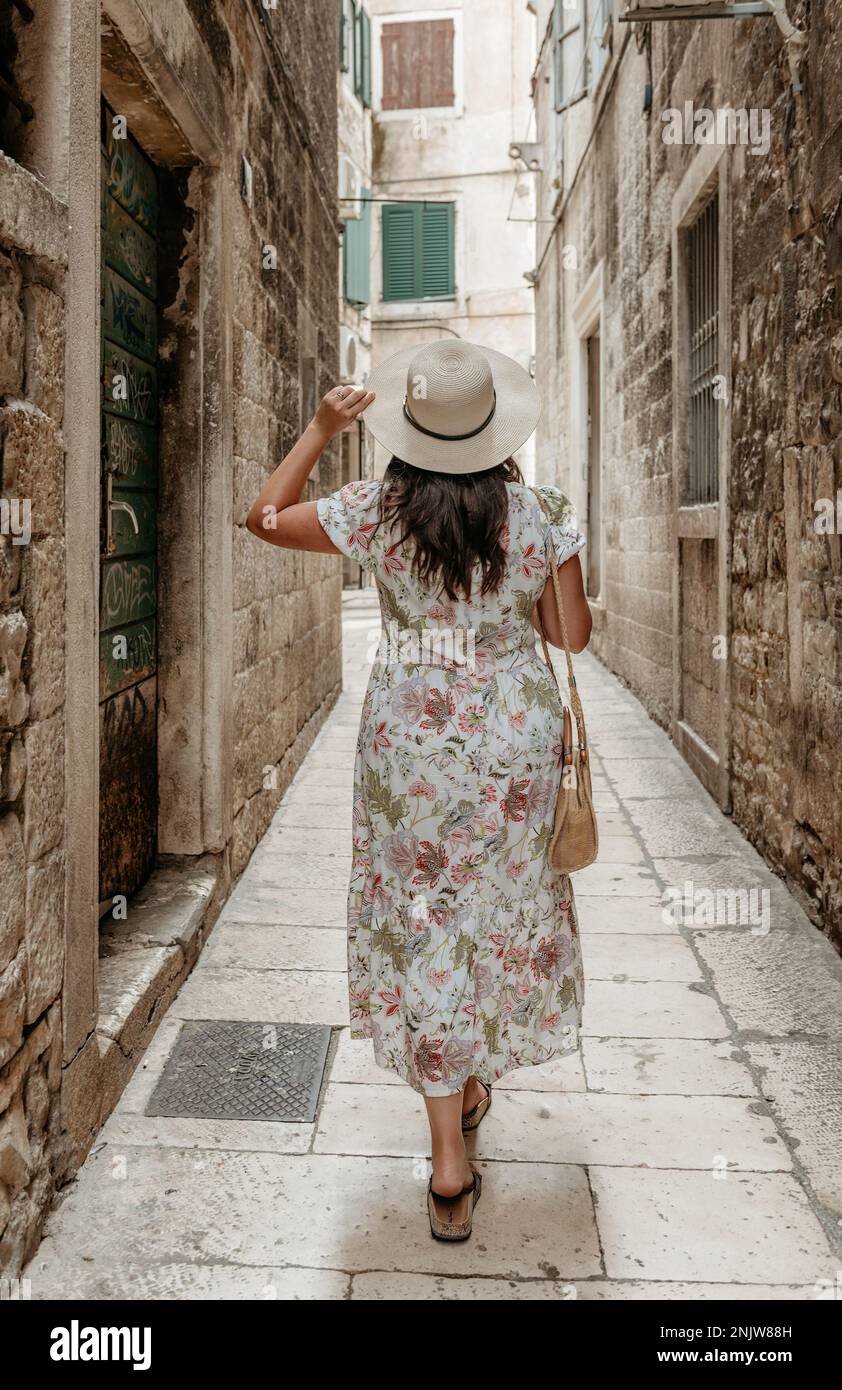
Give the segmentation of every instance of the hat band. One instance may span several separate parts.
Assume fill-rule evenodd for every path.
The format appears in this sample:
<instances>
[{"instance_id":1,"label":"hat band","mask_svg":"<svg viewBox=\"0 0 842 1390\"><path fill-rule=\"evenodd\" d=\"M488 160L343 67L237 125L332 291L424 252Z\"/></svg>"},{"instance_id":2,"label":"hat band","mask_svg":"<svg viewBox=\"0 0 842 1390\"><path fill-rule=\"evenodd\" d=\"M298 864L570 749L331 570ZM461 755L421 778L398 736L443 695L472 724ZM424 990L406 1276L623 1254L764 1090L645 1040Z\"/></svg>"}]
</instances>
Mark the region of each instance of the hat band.
<instances>
[{"instance_id":1,"label":"hat band","mask_svg":"<svg viewBox=\"0 0 842 1390\"><path fill-rule=\"evenodd\" d=\"M406 395L403 400L403 412L406 418L416 430L430 437L447 441L456 442L467 440L481 433L488 425L494 416L496 409L496 389L493 393L493 402L491 410L485 420L476 428L463 434L455 435L437 432L423 426L414 419L409 410Z\"/></svg>"}]
</instances>

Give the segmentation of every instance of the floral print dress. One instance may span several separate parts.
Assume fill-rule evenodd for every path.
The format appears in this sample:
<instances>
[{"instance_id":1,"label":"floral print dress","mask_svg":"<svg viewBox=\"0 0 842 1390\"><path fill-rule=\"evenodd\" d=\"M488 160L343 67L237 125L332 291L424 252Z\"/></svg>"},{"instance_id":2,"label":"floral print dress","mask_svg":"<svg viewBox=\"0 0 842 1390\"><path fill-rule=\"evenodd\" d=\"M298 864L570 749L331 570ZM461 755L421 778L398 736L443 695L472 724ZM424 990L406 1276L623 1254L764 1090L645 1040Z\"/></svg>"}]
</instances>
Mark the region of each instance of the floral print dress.
<instances>
[{"instance_id":1,"label":"floral print dress","mask_svg":"<svg viewBox=\"0 0 842 1390\"><path fill-rule=\"evenodd\" d=\"M559 565L585 545L566 497L555 487L538 488L551 507L548 517L530 488L508 482L509 514L502 538L509 562L499 590L454 602L427 591L411 572L412 543L399 544L380 522L381 480L360 480L317 502L319 521L334 545L375 577L384 629L365 695L356 754L353 811L353 862L348 901L348 957L352 1039L371 1038L377 1063L396 1072L417 1091L431 1097L458 1092L472 1072L488 1086L514 1068L534 1065L577 1049L585 985L571 881L550 868L546 859L561 771L562 705L555 685L538 651L530 616L549 574L550 558Z\"/></svg>"}]
</instances>

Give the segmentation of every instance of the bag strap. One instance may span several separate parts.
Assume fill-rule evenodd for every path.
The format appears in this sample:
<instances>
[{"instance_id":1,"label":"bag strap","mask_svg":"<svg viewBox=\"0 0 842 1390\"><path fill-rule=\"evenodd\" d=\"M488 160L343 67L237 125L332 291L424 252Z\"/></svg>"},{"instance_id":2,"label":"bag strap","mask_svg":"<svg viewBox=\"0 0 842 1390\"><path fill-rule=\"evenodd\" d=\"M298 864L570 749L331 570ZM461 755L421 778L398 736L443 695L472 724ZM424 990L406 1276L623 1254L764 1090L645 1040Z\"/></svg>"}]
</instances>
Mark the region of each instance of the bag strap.
<instances>
[{"instance_id":1,"label":"bag strap","mask_svg":"<svg viewBox=\"0 0 842 1390\"><path fill-rule=\"evenodd\" d=\"M587 742L583 710L576 683L557 569L552 552L549 557L551 576L555 597L566 660L571 704L576 722L578 741L580 752L587 752ZM536 605L539 629L545 660L551 671L557 687L560 691L558 680L550 656L540 612L540 608ZM544 513L549 516L548 507L539 493L534 492Z\"/></svg>"}]
</instances>

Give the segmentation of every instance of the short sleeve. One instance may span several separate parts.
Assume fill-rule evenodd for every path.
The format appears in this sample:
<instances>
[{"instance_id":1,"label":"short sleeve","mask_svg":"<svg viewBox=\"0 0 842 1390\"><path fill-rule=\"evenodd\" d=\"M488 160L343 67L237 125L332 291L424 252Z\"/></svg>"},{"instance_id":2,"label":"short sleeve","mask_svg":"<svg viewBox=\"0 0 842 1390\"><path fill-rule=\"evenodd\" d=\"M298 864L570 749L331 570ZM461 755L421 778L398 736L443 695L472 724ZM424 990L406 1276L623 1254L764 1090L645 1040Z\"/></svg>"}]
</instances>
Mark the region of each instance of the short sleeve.
<instances>
[{"instance_id":1,"label":"short sleeve","mask_svg":"<svg viewBox=\"0 0 842 1390\"><path fill-rule=\"evenodd\" d=\"M372 569L376 562L374 552L375 535L380 513L379 502L381 483L376 479L362 479L349 483L331 495L317 499L317 515L322 528L339 551L367 569Z\"/></svg>"},{"instance_id":2,"label":"short sleeve","mask_svg":"<svg viewBox=\"0 0 842 1390\"><path fill-rule=\"evenodd\" d=\"M546 485L535 489L545 503L542 512L545 547L552 545L557 567L583 549L586 543L585 537L578 529L577 520L573 507L569 500L557 487Z\"/></svg>"}]
</instances>

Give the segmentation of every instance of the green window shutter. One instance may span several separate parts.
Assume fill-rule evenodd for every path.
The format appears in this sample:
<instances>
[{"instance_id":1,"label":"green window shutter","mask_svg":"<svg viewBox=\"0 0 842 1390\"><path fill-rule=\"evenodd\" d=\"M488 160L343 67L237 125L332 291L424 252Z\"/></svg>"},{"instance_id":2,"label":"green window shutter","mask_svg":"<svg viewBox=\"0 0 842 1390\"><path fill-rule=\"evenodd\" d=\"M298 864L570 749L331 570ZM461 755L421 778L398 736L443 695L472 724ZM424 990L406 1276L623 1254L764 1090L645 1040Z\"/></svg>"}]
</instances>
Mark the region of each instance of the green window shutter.
<instances>
[{"instance_id":1,"label":"green window shutter","mask_svg":"<svg viewBox=\"0 0 842 1390\"><path fill-rule=\"evenodd\" d=\"M416 287L417 283L416 262L420 254L420 241L418 235L417 205L411 203L383 204L382 221L383 296L384 301L409 299L417 297Z\"/></svg>"},{"instance_id":2,"label":"green window shutter","mask_svg":"<svg viewBox=\"0 0 842 1390\"><path fill-rule=\"evenodd\" d=\"M454 258L454 205L447 203L428 204L409 202L384 205L382 223L383 297L385 301L396 300L452 297L455 293Z\"/></svg>"},{"instance_id":3,"label":"green window shutter","mask_svg":"<svg viewBox=\"0 0 842 1390\"><path fill-rule=\"evenodd\" d=\"M371 22L367 11L363 10L361 14L362 64L362 100L365 107L371 107Z\"/></svg>"},{"instance_id":4,"label":"green window shutter","mask_svg":"<svg viewBox=\"0 0 842 1390\"><path fill-rule=\"evenodd\" d=\"M451 297L454 293L454 205L448 202L422 205L422 274L421 297Z\"/></svg>"},{"instance_id":5,"label":"green window shutter","mask_svg":"<svg viewBox=\"0 0 842 1390\"><path fill-rule=\"evenodd\" d=\"M340 18L340 67L343 72L348 72L350 63L350 41L348 8L349 0L339 0Z\"/></svg>"},{"instance_id":6,"label":"green window shutter","mask_svg":"<svg viewBox=\"0 0 842 1390\"><path fill-rule=\"evenodd\" d=\"M357 97L362 98L362 76L363 72L362 53L362 8L355 0L351 0L352 27L353 33L353 84L354 92Z\"/></svg>"},{"instance_id":7,"label":"green window shutter","mask_svg":"<svg viewBox=\"0 0 842 1390\"><path fill-rule=\"evenodd\" d=\"M370 230L371 206L369 189L362 189L361 214L359 220L349 219L345 224L343 244L343 294L346 302L359 305L370 303Z\"/></svg>"}]
</instances>

